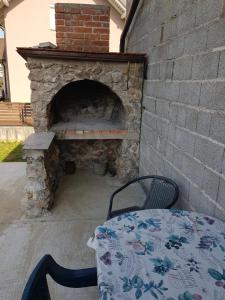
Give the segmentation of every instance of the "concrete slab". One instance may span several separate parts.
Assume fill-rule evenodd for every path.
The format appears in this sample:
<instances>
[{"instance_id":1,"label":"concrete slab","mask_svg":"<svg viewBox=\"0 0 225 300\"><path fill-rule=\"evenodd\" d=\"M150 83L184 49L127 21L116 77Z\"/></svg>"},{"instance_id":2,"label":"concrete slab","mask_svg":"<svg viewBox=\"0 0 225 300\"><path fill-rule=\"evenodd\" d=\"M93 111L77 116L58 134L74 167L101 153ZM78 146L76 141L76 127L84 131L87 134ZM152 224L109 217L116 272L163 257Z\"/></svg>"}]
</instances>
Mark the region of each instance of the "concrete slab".
<instances>
[{"instance_id":1,"label":"concrete slab","mask_svg":"<svg viewBox=\"0 0 225 300\"><path fill-rule=\"evenodd\" d=\"M1 221L4 226L0 231L0 273L5 275L0 277L0 299L5 300L17 300L21 299L23 289L28 277L36 264L44 254L51 254L60 265L70 268L81 268L95 266L95 255L94 251L86 246L86 242L93 232L96 226L105 220L110 195L120 184L116 179L108 176L97 176L90 173L90 171L78 170L76 174L65 176L61 184L57 194L55 206L52 211L42 218L28 219L20 214L10 215L6 219L2 212L2 203L10 202L11 206L8 207L8 211L14 211L17 206L19 210L20 198L24 196L22 192L25 182L25 164L18 165L0 164L0 174L4 174L2 181L0 184L0 190L7 187L7 191L14 190L18 192L16 194L12 193L12 196L6 196L6 200L1 197L0 206L0 215ZM51 280L49 280L51 297L55 300L67 300L76 299L93 300L98 299L98 292L96 287L81 289L70 289L59 286ZM117 199L116 208L128 205L139 204L143 202L144 197L143 193L139 187L131 189Z\"/></svg>"},{"instance_id":2,"label":"concrete slab","mask_svg":"<svg viewBox=\"0 0 225 300\"><path fill-rule=\"evenodd\" d=\"M0 277L0 294L6 292L7 296L0 298L3 299L21 299L23 289L28 278L34 267L43 255L49 253L55 258L57 262L68 268L81 268L95 266L95 255L93 251L86 246L87 240L97 224L95 223L76 221L70 222L41 222L38 221L34 222L24 223L18 222L8 227L0 237L0 245L1 251L0 256L1 268L0 266L1 274L5 275ZM79 291L75 290L65 289L57 285L52 281L50 281L52 299L71 299L77 297L77 299L89 299L85 296L90 292L83 289ZM97 288L92 288L93 294L92 299L98 299L97 294ZM17 294L16 298L13 296Z\"/></svg>"},{"instance_id":3,"label":"concrete slab","mask_svg":"<svg viewBox=\"0 0 225 300\"><path fill-rule=\"evenodd\" d=\"M106 217L109 204L109 198L114 191L121 186L117 179L108 175L102 176L98 176L91 173L91 171L82 170L78 170L77 174L64 176L56 196L56 202L52 212L48 214L48 219L61 220L71 220L78 219L102 222ZM144 200L144 195L139 185L134 185L115 198L115 209L134 205L135 204L141 205Z\"/></svg>"},{"instance_id":4,"label":"concrete slab","mask_svg":"<svg viewBox=\"0 0 225 300\"><path fill-rule=\"evenodd\" d=\"M0 232L6 226L14 221L18 219L22 216L21 206L21 202L25 196L24 187L25 183L26 163L20 162L12 163L0 163Z\"/></svg>"}]
</instances>

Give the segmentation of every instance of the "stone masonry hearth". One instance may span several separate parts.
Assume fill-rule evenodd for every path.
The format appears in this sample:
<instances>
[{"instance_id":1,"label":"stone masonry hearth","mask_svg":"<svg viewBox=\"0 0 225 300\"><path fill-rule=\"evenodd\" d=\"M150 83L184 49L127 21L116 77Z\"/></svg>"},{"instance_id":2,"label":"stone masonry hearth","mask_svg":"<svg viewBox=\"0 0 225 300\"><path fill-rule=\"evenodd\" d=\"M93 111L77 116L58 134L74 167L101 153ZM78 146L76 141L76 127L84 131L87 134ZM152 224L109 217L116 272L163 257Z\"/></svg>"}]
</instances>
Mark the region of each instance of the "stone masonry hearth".
<instances>
[{"instance_id":1,"label":"stone masonry hearth","mask_svg":"<svg viewBox=\"0 0 225 300\"><path fill-rule=\"evenodd\" d=\"M76 168L96 170L96 174L103 174L107 171L113 176L117 176L119 180L123 182L133 178L138 174L139 164L139 147L142 107L142 89L146 58L144 54L134 54L108 53L110 35L109 31L110 11L109 7L101 5L91 5L60 3L55 6L57 48L17 48L18 53L26 60L26 65L30 72L29 77L31 84L31 103L35 133L27 140L24 147L27 160L27 201L25 205L25 210L28 215L38 216L51 207L54 202L54 194L63 173L73 173Z\"/></svg>"},{"instance_id":2,"label":"stone masonry hearth","mask_svg":"<svg viewBox=\"0 0 225 300\"><path fill-rule=\"evenodd\" d=\"M31 88L32 92L31 101L35 134L51 134L51 145L37 159L34 147L25 146L28 163L27 172L28 180L26 213L30 215L38 215L50 208L54 200L54 192L67 162L73 162L79 168L92 168L92 163L96 160L105 161L109 169L113 171L120 181L126 181L138 175L139 161L139 140L140 134L142 87L144 70L145 56L140 54L122 54L108 53L102 54L80 53L57 50L49 50L30 48L18 48L19 54L25 58L30 72ZM34 183L33 173L38 173L41 178L40 169L45 175L45 184L39 182ZM43 163L49 152L54 153L54 164ZM43 161L42 166L39 161Z\"/></svg>"}]
</instances>

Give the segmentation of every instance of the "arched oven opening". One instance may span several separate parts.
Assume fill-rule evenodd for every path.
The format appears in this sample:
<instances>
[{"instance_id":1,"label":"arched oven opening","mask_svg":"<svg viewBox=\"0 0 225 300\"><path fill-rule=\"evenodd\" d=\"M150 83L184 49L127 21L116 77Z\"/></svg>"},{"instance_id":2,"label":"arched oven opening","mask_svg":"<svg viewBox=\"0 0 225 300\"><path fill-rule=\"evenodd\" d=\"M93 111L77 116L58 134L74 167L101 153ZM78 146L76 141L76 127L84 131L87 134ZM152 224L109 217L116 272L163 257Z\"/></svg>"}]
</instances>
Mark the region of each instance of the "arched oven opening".
<instances>
[{"instance_id":1,"label":"arched oven opening","mask_svg":"<svg viewBox=\"0 0 225 300\"><path fill-rule=\"evenodd\" d=\"M68 130L84 131L88 135L88 131L93 132L94 130L98 131L100 130L104 131L117 130L122 130L126 129L126 114L122 103L118 96L108 87L105 85L96 81L88 80L79 80L68 84L61 89L59 91L53 98L48 107L48 125L49 129L59 134ZM68 136L64 138L68 138Z\"/></svg>"},{"instance_id":2,"label":"arched oven opening","mask_svg":"<svg viewBox=\"0 0 225 300\"><path fill-rule=\"evenodd\" d=\"M64 167L73 164L78 168L95 168L97 163L97 168L102 168L102 164L106 166L107 171L116 174L120 165L120 155L122 140L127 136L128 130L126 130L126 114L121 100L109 87L99 82L85 79L69 83L59 90L53 98L47 108L48 122L49 130L55 132L57 137L61 161Z\"/></svg>"}]
</instances>

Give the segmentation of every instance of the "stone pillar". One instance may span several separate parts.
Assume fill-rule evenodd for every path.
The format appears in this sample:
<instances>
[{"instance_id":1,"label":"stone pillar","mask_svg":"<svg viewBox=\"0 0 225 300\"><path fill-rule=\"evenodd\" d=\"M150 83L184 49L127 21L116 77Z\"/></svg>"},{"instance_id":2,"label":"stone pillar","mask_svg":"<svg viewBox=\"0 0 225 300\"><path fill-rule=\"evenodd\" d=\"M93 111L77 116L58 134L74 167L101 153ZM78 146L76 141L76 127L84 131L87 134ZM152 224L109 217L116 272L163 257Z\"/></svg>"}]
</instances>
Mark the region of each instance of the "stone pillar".
<instances>
[{"instance_id":1,"label":"stone pillar","mask_svg":"<svg viewBox=\"0 0 225 300\"><path fill-rule=\"evenodd\" d=\"M27 168L26 173L27 177L26 190L27 197L24 205L24 209L26 214L31 217L36 217L42 215L46 211L51 208L54 200L54 193L57 187L59 179L60 172L59 163L59 152L56 144L54 140L55 133L49 132L47 133L37 133L31 134L25 142L24 147L25 155L27 162Z\"/></svg>"},{"instance_id":2,"label":"stone pillar","mask_svg":"<svg viewBox=\"0 0 225 300\"><path fill-rule=\"evenodd\" d=\"M132 179L133 179L138 176L139 168L139 140L123 140L119 150L118 157L116 161L116 166L118 178L120 181L125 183Z\"/></svg>"}]
</instances>

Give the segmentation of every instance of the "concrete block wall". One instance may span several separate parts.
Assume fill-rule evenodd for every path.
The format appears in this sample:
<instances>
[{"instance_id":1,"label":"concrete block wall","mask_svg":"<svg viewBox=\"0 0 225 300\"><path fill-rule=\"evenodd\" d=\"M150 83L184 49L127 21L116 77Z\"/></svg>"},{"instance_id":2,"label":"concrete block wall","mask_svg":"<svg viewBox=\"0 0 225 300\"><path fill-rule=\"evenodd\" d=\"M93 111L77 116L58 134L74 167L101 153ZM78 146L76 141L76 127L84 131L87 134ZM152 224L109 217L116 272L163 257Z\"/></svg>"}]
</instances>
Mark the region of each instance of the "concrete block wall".
<instances>
[{"instance_id":1,"label":"concrete block wall","mask_svg":"<svg viewBox=\"0 0 225 300\"><path fill-rule=\"evenodd\" d=\"M126 42L126 50L130 52L146 52L149 57L147 77L144 83L141 144L140 149L140 174L154 173L168 176L177 182L181 191L181 203L183 208L199 211L225 220L225 0L143 0Z\"/></svg>"}]
</instances>

